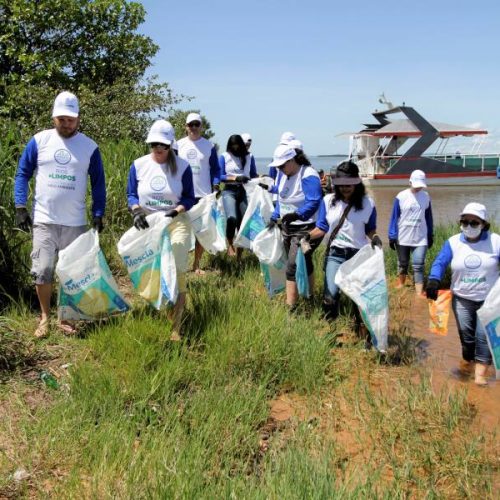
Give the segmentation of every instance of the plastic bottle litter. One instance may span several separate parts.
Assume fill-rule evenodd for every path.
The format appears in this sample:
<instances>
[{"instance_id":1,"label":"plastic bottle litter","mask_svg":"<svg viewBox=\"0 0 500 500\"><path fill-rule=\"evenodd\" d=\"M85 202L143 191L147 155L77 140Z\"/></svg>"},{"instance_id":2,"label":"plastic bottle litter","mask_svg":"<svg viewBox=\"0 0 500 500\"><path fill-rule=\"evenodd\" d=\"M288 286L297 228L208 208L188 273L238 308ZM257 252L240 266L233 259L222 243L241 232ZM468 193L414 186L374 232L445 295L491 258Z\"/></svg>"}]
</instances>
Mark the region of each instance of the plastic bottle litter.
<instances>
[{"instance_id":1,"label":"plastic bottle litter","mask_svg":"<svg viewBox=\"0 0 500 500\"><path fill-rule=\"evenodd\" d=\"M52 389L58 389L59 385L56 378L53 375L46 371L42 371L40 375L40 379L43 381L46 386Z\"/></svg>"}]
</instances>

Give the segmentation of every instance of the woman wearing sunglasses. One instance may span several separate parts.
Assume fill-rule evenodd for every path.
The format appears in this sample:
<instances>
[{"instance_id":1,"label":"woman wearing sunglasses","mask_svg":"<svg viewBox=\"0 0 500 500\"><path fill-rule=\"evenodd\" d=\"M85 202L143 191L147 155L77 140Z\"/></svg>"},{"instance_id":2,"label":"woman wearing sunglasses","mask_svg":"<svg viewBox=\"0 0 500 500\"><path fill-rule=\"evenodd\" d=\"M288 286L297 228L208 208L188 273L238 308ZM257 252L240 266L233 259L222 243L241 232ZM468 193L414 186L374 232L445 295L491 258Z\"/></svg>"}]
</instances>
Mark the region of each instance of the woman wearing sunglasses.
<instances>
[{"instance_id":1,"label":"woman wearing sunglasses","mask_svg":"<svg viewBox=\"0 0 500 500\"><path fill-rule=\"evenodd\" d=\"M195 201L191 168L185 160L178 158L171 147L175 142L174 130L171 124L164 120L158 120L152 125L146 140L150 147L150 153L133 161L130 169L127 188L128 205L133 217L133 224L139 230L149 228L146 215L158 211L163 211L166 217L170 217L174 219L168 227L170 237L176 265L179 295L173 310L173 322L171 340L180 341L180 331L182 316L186 298L186 275L188 260L188 254L191 244L191 226L186 212L192 207Z\"/></svg>"},{"instance_id":2,"label":"woman wearing sunglasses","mask_svg":"<svg viewBox=\"0 0 500 500\"><path fill-rule=\"evenodd\" d=\"M478 319L476 312L482 305L489 291L499 277L500 245L500 235L489 231L490 225L487 221L487 211L484 205L474 202L466 205L460 216L460 233L453 236L446 241L432 265L426 290L427 298L436 301L441 281L447 268L451 263L451 289L453 293L452 306L456 320L462 348L462 359L460 369L466 374L470 374L475 362L475 383L482 386L487 384L486 373L492 359L487 342L485 330Z\"/></svg>"}]
</instances>

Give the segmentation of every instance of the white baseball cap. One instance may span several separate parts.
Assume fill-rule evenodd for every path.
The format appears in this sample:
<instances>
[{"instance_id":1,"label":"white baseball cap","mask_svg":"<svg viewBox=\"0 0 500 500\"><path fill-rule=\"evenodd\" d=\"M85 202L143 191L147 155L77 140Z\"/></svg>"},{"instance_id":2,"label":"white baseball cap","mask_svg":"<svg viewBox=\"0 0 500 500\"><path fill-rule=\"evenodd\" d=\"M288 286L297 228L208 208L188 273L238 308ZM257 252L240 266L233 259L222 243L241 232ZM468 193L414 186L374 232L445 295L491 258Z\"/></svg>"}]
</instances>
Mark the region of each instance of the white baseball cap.
<instances>
[{"instance_id":1,"label":"white baseball cap","mask_svg":"<svg viewBox=\"0 0 500 500\"><path fill-rule=\"evenodd\" d=\"M289 132L285 132L281 135L280 144L282 145L286 145L291 141L296 139L295 133L287 131Z\"/></svg>"},{"instance_id":2,"label":"white baseball cap","mask_svg":"<svg viewBox=\"0 0 500 500\"><path fill-rule=\"evenodd\" d=\"M244 143L251 142L252 140L252 138L250 134L248 133L242 133L241 136L244 142Z\"/></svg>"},{"instance_id":3,"label":"white baseball cap","mask_svg":"<svg viewBox=\"0 0 500 500\"><path fill-rule=\"evenodd\" d=\"M197 121L198 122L202 123L202 121L201 117L199 113L192 112L188 114L186 118L186 124Z\"/></svg>"},{"instance_id":4,"label":"white baseball cap","mask_svg":"<svg viewBox=\"0 0 500 500\"><path fill-rule=\"evenodd\" d=\"M61 116L78 117L79 115L79 103L77 97L72 93L65 91L58 94L54 102L52 114L53 118Z\"/></svg>"},{"instance_id":5,"label":"white baseball cap","mask_svg":"<svg viewBox=\"0 0 500 500\"><path fill-rule=\"evenodd\" d=\"M295 157L297 153L293 148L288 145L279 145L275 150L273 156L273 161L268 166L275 167L279 167L287 161Z\"/></svg>"},{"instance_id":6,"label":"white baseball cap","mask_svg":"<svg viewBox=\"0 0 500 500\"><path fill-rule=\"evenodd\" d=\"M483 204L475 202L471 202L466 205L460 215L474 215L478 217L484 221L487 221L487 217L488 217L486 208Z\"/></svg>"},{"instance_id":7,"label":"white baseball cap","mask_svg":"<svg viewBox=\"0 0 500 500\"><path fill-rule=\"evenodd\" d=\"M146 141L147 144L155 143L159 143L163 144L170 145L175 142L175 132L173 127L169 121L163 120L156 120L153 124L148 134Z\"/></svg>"},{"instance_id":8,"label":"white baseball cap","mask_svg":"<svg viewBox=\"0 0 500 500\"><path fill-rule=\"evenodd\" d=\"M410 178L410 185L414 188L426 188L427 186L426 181L426 177L425 173L421 170L415 170L411 173Z\"/></svg>"},{"instance_id":9,"label":"white baseball cap","mask_svg":"<svg viewBox=\"0 0 500 500\"><path fill-rule=\"evenodd\" d=\"M296 139L293 139L287 144L294 149L298 149L302 151L303 151L303 144L300 140Z\"/></svg>"}]
</instances>

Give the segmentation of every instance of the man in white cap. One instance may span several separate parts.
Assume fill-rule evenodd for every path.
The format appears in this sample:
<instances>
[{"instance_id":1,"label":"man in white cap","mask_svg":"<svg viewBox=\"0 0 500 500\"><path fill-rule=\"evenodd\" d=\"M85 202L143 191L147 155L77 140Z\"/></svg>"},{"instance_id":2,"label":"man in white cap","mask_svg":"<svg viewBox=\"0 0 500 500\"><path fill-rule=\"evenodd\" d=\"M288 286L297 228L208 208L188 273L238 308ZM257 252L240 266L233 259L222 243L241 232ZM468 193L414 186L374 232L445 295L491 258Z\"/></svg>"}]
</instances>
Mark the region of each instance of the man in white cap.
<instances>
[{"instance_id":1,"label":"man in white cap","mask_svg":"<svg viewBox=\"0 0 500 500\"><path fill-rule=\"evenodd\" d=\"M103 219L106 201L105 177L101 156L96 143L78 130L80 122L78 98L70 92L61 92L55 99L52 115L54 128L37 133L28 143L20 159L15 179L14 194L16 210L16 224L27 233L33 227L32 273L41 310L41 318L34 336L42 337L48 334L53 277L57 253L68 245L87 230L86 205L87 182L90 177L92 200L92 226L100 232L103 228ZM35 176L32 216L28 210L28 196L30 179ZM57 324L64 333L70 334L75 332L74 326L66 322L61 322Z\"/></svg>"},{"instance_id":2,"label":"man in white cap","mask_svg":"<svg viewBox=\"0 0 500 500\"><path fill-rule=\"evenodd\" d=\"M248 133L242 133L241 136L246 147L248 152L250 152L250 150L252 143L252 138L250 134Z\"/></svg>"},{"instance_id":3,"label":"man in white cap","mask_svg":"<svg viewBox=\"0 0 500 500\"><path fill-rule=\"evenodd\" d=\"M424 278L424 267L427 250L433 246L433 217L430 197L425 188L427 187L425 173L421 170L415 170L411 173L409 181L410 188L398 193L394 201L388 232L390 248L397 251L398 261L398 278L397 287L401 288L405 283L408 272L410 256L412 257L415 291L418 297L422 297Z\"/></svg>"},{"instance_id":4,"label":"man in white cap","mask_svg":"<svg viewBox=\"0 0 500 500\"><path fill-rule=\"evenodd\" d=\"M190 164L193 176L193 183L196 202L201 198L219 190L220 176L220 168L216 149L213 143L202 136L203 126L201 114L192 112L186 116L186 128L187 136L181 139L177 142L178 150L178 156L186 161ZM193 266L193 271L200 275L205 273L200 267L201 258L204 250L200 243L196 239Z\"/></svg>"}]
</instances>

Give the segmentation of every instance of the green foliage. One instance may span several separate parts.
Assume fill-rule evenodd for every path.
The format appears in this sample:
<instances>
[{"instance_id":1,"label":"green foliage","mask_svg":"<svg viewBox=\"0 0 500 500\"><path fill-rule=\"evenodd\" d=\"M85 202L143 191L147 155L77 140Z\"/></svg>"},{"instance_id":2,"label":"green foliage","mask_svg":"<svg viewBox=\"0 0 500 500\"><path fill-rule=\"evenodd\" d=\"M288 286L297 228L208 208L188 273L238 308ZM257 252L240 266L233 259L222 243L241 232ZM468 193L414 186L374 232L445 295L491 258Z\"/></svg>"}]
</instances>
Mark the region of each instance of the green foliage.
<instances>
[{"instance_id":1,"label":"green foliage","mask_svg":"<svg viewBox=\"0 0 500 500\"><path fill-rule=\"evenodd\" d=\"M175 134L176 140L186 136L186 118L188 114L192 112L199 113L201 112L198 110L191 110L185 111L177 109L170 113L167 119L173 126L175 130ZM211 129L211 125L207 118L204 115L200 114L202 121L203 127L202 136L207 139L211 139L215 134Z\"/></svg>"},{"instance_id":2,"label":"green foliage","mask_svg":"<svg viewBox=\"0 0 500 500\"><path fill-rule=\"evenodd\" d=\"M145 80L144 75L158 49L150 38L137 33L137 29L144 20L145 10L140 3L121 0L46 0L42 1L18 0L0 0L0 131L12 125L25 131L24 137L49 126L52 104L57 93L63 90L73 91L80 98L82 111L82 130L98 141L109 137L143 140L151 121L151 115L165 112L186 97L174 94L167 83L160 83L153 77Z\"/></svg>"}]
</instances>

